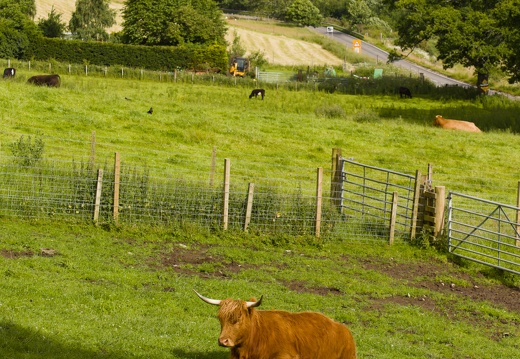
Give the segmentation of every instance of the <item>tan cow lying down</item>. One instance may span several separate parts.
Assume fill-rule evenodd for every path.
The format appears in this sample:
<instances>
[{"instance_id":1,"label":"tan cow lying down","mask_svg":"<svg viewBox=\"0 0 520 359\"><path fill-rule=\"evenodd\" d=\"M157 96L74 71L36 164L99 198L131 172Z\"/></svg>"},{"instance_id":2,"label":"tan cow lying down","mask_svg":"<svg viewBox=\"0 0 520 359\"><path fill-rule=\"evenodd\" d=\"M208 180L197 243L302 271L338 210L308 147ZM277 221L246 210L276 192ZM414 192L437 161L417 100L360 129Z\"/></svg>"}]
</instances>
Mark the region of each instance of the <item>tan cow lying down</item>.
<instances>
[{"instance_id":1,"label":"tan cow lying down","mask_svg":"<svg viewBox=\"0 0 520 359\"><path fill-rule=\"evenodd\" d=\"M437 115L433 123L434 126L442 127L444 129L450 129L471 132L483 132L472 122L464 121L448 119L444 119L441 115Z\"/></svg>"},{"instance_id":2,"label":"tan cow lying down","mask_svg":"<svg viewBox=\"0 0 520 359\"><path fill-rule=\"evenodd\" d=\"M221 326L221 331L218 341L219 346L231 348L230 359L297 359L356 359L355 342L349 329L344 325L334 321L319 313L313 312L305 312L295 313L273 310L256 310L263 299L246 302L247 301L229 299L221 300L206 298L196 292L199 297L207 303L219 306L218 315Z\"/></svg>"}]
</instances>

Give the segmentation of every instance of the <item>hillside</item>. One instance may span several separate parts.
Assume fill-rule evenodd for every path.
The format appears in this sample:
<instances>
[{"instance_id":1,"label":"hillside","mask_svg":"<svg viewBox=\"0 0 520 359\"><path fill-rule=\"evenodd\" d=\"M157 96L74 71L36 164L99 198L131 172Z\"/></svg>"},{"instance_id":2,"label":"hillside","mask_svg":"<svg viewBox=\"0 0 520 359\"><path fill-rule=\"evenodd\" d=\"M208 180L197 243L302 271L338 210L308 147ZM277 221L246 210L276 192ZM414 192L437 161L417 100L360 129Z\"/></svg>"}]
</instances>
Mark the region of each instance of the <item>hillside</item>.
<instances>
[{"instance_id":1,"label":"hillside","mask_svg":"<svg viewBox=\"0 0 520 359\"><path fill-rule=\"evenodd\" d=\"M37 13L35 18L36 22L39 18L46 18L53 7L57 13L61 14L62 21L68 24L72 13L75 9L75 1L59 0L35 0ZM109 32L112 32L121 30L121 26L122 20L121 14L125 0L110 0L110 7L116 11L116 25L108 29Z\"/></svg>"},{"instance_id":2,"label":"hillside","mask_svg":"<svg viewBox=\"0 0 520 359\"><path fill-rule=\"evenodd\" d=\"M243 47L247 49L247 53L257 52L261 52L270 64L289 66L295 66L332 65L337 66L342 64L342 60L331 53L323 49L320 45L287 37L282 35L263 33L230 25L226 39L231 43L236 34L240 37L240 41Z\"/></svg>"},{"instance_id":3,"label":"hillside","mask_svg":"<svg viewBox=\"0 0 520 359\"><path fill-rule=\"evenodd\" d=\"M226 38L230 44L233 40L236 33L240 37L242 46L246 49L248 53L259 51L262 52L269 63L275 65L291 66L314 65L342 65L342 60L319 46L320 45L278 34L274 32L268 33L256 31L232 25L233 21L230 18L228 33ZM75 2L62 0L36 0L37 12L36 19L42 18L46 18L48 14L53 6L57 12L62 14L62 19L66 24L70 19L71 15L75 8ZM117 11L116 24L110 28L108 32L121 31L122 18L121 13L123 8L124 0L112 0L110 7ZM298 29L305 32L305 29Z\"/></svg>"}]
</instances>

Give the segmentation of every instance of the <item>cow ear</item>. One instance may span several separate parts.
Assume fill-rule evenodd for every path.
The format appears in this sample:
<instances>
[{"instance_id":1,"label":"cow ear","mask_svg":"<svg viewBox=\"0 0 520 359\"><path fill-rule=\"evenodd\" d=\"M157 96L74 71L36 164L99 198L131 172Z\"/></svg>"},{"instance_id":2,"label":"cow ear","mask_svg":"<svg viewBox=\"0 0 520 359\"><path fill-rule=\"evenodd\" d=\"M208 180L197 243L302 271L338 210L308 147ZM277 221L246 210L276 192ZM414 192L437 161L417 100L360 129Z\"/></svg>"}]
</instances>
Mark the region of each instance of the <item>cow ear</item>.
<instances>
[{"instance_id":1,"label":"cow ear","mask_svg":"<svg viewBox=\"0 0 520 359\"><path fill-rule=\"evenodd\" d=\"M260 306L261 303L263 298L263 294L260 299L258 301L254 298L251 299L251 301L247 302L246 303L247 308L251 308Z\"/></svg>"}]
</instances>

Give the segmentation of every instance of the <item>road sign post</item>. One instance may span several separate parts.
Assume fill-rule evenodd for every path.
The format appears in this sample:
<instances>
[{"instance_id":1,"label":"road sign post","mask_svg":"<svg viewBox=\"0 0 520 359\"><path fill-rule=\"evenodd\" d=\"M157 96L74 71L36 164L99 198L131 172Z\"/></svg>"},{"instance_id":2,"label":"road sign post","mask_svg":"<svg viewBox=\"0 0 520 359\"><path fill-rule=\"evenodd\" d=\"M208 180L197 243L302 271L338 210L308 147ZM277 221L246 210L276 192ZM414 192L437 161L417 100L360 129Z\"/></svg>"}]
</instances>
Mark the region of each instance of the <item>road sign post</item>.
<instances>
[{"instance_id":1,"label":"road sign post","mask_svg":"<svg viewBox=\"0 0 520 359\"><path fill-rule=\"evenodd\" d=\"M355 39L354 39L352 43L353 43L353 49L355 53L361 53L361 40Z\"/></svg>"}]
</instances>

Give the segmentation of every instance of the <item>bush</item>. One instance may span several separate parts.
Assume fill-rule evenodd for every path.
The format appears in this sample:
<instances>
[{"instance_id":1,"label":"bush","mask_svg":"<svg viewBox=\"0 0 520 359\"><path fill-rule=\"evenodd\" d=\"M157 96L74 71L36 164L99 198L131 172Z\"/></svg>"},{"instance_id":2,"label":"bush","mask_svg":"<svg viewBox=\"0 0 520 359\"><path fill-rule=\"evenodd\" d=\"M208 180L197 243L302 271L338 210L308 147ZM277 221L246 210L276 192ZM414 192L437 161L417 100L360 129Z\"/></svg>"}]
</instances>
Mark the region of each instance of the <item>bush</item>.
<instances>
[{"instance_id":1,"label":"bush","mask_svg":"<svg viewBox=\"0 0 520 359\"><path fill-rule=\"evenodd\" d=\"M106 66L122 66L161 71L172 71L176 69L198 68L203 65L224 70L227 66L227 54L225 46L217 44L206 46L202 45L164 46L145 46L90 42L49 38L44 38L38 41L33 41L23 60L45 60L54 59L60 62L82 64L86 62L93 65Z\"/></svg>"},{"instance_id":2,"label":"bush","mask_svg":"<svg viewBox=\"0 0 520 359\"><path fill-rule=\"evenodd\" d=\"M43 155L44 149L44 143L42 139L36 138L33 143L32 140L31 135L25 139L23 135L18 140L9 145L16 162L20 165L26 167L32 166L36 163L41 160Z\"/></svg>"}]
</instances>

